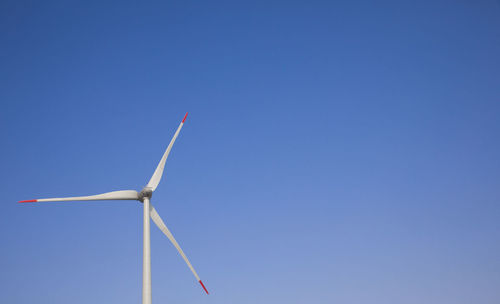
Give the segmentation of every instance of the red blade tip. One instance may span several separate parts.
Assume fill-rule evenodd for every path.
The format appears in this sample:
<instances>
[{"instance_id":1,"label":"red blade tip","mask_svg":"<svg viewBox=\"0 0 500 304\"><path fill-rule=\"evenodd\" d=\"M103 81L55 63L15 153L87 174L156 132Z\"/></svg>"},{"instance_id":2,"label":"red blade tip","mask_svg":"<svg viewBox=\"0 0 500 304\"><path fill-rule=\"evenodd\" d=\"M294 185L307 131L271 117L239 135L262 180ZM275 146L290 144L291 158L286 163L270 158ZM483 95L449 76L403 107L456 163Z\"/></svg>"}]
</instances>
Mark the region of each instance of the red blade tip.
<instances>
[{"instance_id":1,"label":"red blade tip","mask_svg":"<svg viewBox=\"0 0 500 304\"><path fill-rule=\"evenodd\" d=\"M199 280L199 282L207 294L209 294L209 293L205 287L201 280Z\"/></svg>"},{"instance_id":2,"label":"red blade tip","mask_svg":"<svg viewBox=\"0 0 500 304\"><path fill-rule=\"evenodd\" d=\"M182 121L182 123L184 123L188 115L188 112L187 112L184 117Z\"/></svg>"},{"instance_id":3,"label":"red blade tip","mask_svg":"<svg viewBox=\"0 0 500 304\"><path fill-rule=\"evenodd\" d=\"M24 203L37 202L36 198L35 200L26 200L20 201L17 203Z\"/></svg>"}]
</instances>

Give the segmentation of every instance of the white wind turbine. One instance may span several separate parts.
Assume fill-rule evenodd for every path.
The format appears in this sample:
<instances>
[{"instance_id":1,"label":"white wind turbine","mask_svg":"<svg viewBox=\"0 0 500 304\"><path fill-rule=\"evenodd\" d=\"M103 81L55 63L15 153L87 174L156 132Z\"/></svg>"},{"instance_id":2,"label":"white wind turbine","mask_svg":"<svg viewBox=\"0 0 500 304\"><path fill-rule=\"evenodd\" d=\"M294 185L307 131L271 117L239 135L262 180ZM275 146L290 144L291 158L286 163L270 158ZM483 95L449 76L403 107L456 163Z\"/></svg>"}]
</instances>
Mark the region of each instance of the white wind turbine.
<instances>
[{"instance_id":1,"label":"white wind turbine","mask_svg":"<svg viewBox=\"0 0 500 304\"><path fill-rule=\"evenodd\" d=\"M169 144L154 173L148 183L139 193L134 190L127 190L108 192L102 194L87 196L40 199L19 201L19 203L44 202L69 201L83 201L106 200L136 200L143 203L143 279L142 304L151 304L151 271L150 248L150 218L168 238L175 247L207 294L207 290L189 261L181 248L151 203L150 200L161 179L167 158L172 147L187 117L188 113L186 113Z\"/></svg>"}]
</instances>

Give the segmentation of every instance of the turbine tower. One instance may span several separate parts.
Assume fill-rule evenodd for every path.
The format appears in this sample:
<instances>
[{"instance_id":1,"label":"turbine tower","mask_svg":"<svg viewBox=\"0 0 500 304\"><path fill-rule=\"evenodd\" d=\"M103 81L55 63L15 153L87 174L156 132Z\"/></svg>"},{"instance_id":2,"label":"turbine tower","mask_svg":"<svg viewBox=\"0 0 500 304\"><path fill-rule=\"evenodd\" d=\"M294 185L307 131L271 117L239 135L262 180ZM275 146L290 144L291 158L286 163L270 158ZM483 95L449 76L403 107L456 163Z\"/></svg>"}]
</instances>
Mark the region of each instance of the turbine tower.
<instances>
[{"instance_id":1,"label":"turbine tower","mask_svg":"<svg viewBox=\"0 0 500 304\"><path fill-rule=\"evenodd\" d=\"M151 286L151 259L150 236L150 218L167 237L175 247L207 294L209 294L203 283L179 245L151 203L151 197L160 182L168 155L184 124L188 114L186 113L169 144L151 178L145 187L139 192L132 190L125 190L109 192L102 194L87 196L40 199L19 201L19 203L49 202L68 201L83 201L106 200L136 200L143 203L143 277L142 304L151 304L152 299Z\"/></svg>"}]
</instances>

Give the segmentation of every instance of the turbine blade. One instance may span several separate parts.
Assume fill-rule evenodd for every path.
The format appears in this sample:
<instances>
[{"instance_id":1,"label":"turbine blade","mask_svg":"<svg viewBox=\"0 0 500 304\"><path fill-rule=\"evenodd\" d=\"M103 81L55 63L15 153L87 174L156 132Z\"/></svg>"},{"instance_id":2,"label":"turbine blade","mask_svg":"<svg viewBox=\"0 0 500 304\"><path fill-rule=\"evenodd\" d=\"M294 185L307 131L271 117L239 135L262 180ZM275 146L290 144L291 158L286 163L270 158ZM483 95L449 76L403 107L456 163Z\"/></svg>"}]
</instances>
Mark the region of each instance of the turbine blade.
<instances>
[{"instance_id":1,"label":"turbine blade","mask_svg":"<svg viewBox=\"0 0 500 304\"><path fill-rule=\"evenodd\" d=\"M19 201L19 203L40 202L47 202L70 201L83 201L106 200L138 200L138 193L133 190L124 190L118 191L109 192L101 194L89 196L68 197L58 198L53 198L41 199L29 200Z\"/></svg>"},{"instance_id":2,"label":"turbine blade","mask_svg":"<svg viewBox=\"0 0 500 304\"><path fill-rule=\"evenodd\" d=\"M209 294L203 283L196 272L186 256L181 248L161 218L152 205L151 203L150 206L150 216L153 221L158 227L167 237L175 247L186 263L190 269L207 294Z\"/></svg>"},{"instance_id":3,"label":"turbine blade","mask_svg":"<svg viewBox=\"0 0 500 304\"><path fill-rule=\"evenodd\" d=\"M166 161L166 160L175 141L178 136L179 133L182 128L187 117L188 113L186 113L183 119L177 129L167 148L162 157L153 175L150 180L146 186L146 187L151 188L153 192L157 187L161 179L164 169Z\"/></svg>"}]
</instances>

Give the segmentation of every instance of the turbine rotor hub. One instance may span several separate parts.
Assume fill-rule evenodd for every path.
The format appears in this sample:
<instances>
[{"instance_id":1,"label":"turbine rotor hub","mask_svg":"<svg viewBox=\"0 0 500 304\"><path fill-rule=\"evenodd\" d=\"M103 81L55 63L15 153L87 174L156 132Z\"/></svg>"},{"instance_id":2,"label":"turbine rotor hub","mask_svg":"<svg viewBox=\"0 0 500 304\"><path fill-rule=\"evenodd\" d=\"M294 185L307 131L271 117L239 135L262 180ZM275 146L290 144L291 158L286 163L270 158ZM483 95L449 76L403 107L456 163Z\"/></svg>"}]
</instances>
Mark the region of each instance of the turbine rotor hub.
<instances>
[{"instance_id":1,"label":"turbine rotor hub","mask_svg":"<svg viewBox=\"0 0 500 304\"><path fill-rule=\"evenodd\" d=\"M148 198L151 199L153 191L151 188L147 187L146 187L141 190L141 191L138 195L138 200L141 202L145 201L144 200L144 198Z\"/></svg>"}]
</instances>

